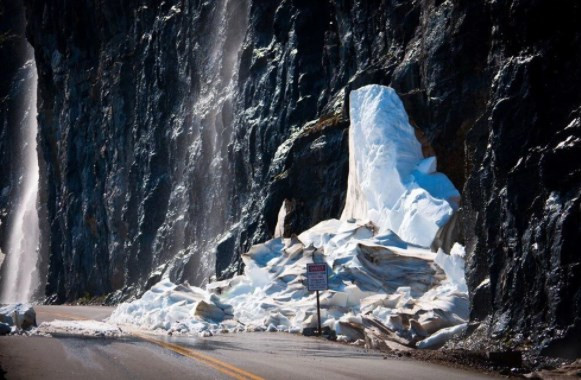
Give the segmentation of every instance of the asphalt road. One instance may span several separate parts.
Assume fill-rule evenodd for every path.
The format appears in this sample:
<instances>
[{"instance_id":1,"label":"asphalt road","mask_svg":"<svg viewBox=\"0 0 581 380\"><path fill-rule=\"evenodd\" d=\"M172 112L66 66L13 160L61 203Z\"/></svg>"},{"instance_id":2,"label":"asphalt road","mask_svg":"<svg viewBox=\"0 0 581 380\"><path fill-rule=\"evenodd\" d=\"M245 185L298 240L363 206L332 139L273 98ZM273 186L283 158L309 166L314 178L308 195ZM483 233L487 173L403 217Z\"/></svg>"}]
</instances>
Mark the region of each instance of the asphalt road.
<instances>
[{"instance_id":1,"label":"asphalt road","mask_svg":"<svg viewBox=\"0 0 581 380\"><path fill-rule=\"evenodd\" d=\"M227 334L206 338L191 338L156 336L135 332L132 336L121 338L93 338L69 336L41 337L22 337L16 336L0 337L0 365L7 379L108 379L254 379L435 379L484 379L489 377L481 374L408 359L385 358L381 353L315 338L310 338L282 333L249 333ZM69 306L36 306L38 323L58 319L104 319L111 313L112 308Z\"/></svg>"}]
</instances>

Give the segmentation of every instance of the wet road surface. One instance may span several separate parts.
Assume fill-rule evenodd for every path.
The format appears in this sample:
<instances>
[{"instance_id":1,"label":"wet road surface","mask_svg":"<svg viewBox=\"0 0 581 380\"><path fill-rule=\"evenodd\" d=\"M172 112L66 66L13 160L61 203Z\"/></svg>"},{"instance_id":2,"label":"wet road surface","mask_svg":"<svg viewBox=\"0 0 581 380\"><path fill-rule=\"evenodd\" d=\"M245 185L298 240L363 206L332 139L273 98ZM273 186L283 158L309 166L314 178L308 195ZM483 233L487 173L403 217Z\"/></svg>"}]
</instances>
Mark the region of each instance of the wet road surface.
<instances>
[{"instance_id":1,"label":"wet road surface","mask_svg":"<svg viewBox=\"0 0 581 380\"><path fill-rule=\"evenodd\" d=\"M177 379L346 379L486 379L486 375L408 359L386 358L379 352L322 340L283 333L249 333L227 334L205 338L158 336L135 332L131 336L120 338L103 338L63 336L45 337L38 336L28 337L10 336L0 338L0 365L8 379ZM94 306L36 306L38 323L59 319L92 319L101 320L109 315L114 309Z\"/></svg>"}]
</instances>

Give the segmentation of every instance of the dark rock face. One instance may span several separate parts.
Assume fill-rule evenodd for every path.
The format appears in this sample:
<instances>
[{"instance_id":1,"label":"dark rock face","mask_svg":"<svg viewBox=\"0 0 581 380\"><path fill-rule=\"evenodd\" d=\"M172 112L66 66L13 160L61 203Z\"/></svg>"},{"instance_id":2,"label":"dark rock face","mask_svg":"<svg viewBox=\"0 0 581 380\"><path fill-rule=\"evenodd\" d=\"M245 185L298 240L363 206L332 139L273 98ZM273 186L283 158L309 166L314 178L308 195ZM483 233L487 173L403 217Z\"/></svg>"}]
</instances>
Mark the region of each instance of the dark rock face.
<instances>
[{"instance_id":1,"label":"dark rock face","mask_svg":"<svg viewBox=\"0 0 581 380\"><path fill-rule=\"evenodd\" d=\"M46 163L46 185L40 190L46 194L51 223L43 228L50 237L51 262L46 293L57 303L84 295L99 295L122 289L125 296L138 293L150 277L159 278L160 273L169 272L174 280L186 280L201 284L213 270L213 257L206 253L240 216L240 204L233 195L234 136L233 107L238 50L244 35L247 6L244 2L226 2L143 6L133 2L98 4L88 1L60 5L31 1L27 5L30 38L34 46L39 70L39 90L42 101L39 106L40 144Z\"/></svg>"},{"instance_id":2,"label":"dark rock face","mask_svg":"<svg viewBox=\"0 0 581 380\"><path fill-rule=\"evenodd\" d=\"M336 192L336 189L346 189L347 185L348 147L348 131L349 121L338 115L322 118L312 123L308 123L280 146L271 166L272 179L268 186L264 213L268 231L273 231L280 207L285 201L284 237L289 237L294 233L299 233L311 227L318 221L325 220L325 215L337 215L343 208L345 200L344 190ZM313 193L320 194L313 198Z\"/></svg>"},{"instance_id":3,"label":"dark rock face","mask_svg":"<svg viewBox=\"0 0 581 380\"><path fill-rule=\"evenodd\" d=\"M578 89L581 84L581 72L578 67L581 60L581 29L578 24L581 8L576 2L565 2L557 7L543 1L513 2L509 8L494 3L489 10L492 22L492 49L487 61L496 63L486 108L468 134L466 148L469 153L468 180L464 189L467 250L470 254L467 270L467 276L474 299L489 300L487 307L474 308L473 318L481 318L490 313L490 334L494 337L512 339L512 345L541 344L544 354L574 357L581 357L581 341L579 337L581 318L581 258L578 247L581 242L581 122L580 116L581 94ZM490 284L473 291L485 279L490 279Z\"/></svg>"},{"instance_id":4,"label":"dark rock face","mask_svg":"<svg viewBox=\"0 0 581 380\"><path fill-rule=\"evenodd\" d=\"M566 0L556 5L547 0L428 1L191 1L139 2L132 0L117 2L26 0L29 38L35 48L40 87L40 142L45 164L42 190L50 220L43 233L50 238L50 268L46 293L55 301L71 300L85 293L96 295L119 290L118 299L138 293L165 273L173 279L203 283L214 271L220 278L240 270L239 252L272 236L278 211L285 198L291 210L284 223L288 233L299 232L323 219L339 216L344 201L347 169L346 138L349 90L371 83L392 85L400 94L427 153L436 153L440 167L464 193L458 222L468 251L467 275L473 301L473 320L486 320L486 339L514 346L536 345L548 354L579 356L578 336L581 311L580 207L581 91L580 8L575 0Z\"/></svg>"}]
</instances>

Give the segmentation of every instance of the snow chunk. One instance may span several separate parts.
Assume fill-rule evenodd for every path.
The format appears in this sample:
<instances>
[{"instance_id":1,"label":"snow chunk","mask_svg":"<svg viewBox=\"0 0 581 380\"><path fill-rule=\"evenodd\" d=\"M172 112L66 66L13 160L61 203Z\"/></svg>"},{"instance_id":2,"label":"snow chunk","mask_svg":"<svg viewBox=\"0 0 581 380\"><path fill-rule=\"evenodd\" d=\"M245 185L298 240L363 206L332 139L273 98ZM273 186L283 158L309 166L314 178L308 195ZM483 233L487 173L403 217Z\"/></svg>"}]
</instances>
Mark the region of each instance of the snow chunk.
<instances>
[{"instance_id":1,"label":"snow chunk","mask_svg":"<svg viewBox=\"0 0 581 380\"><path fill-rule=\"evenodd\" d=\"M435 261L438 266L443 269L452 285L461 292L468 292L464 270L465 266L465 262L464 258L465 254L465 249L462 245L455 243L451 250L450 255L446 254L443 250L439 249Z\"/></svg>"},{"instance_id":2,"label":"snow chunk","mask_svg":"<svg viewBox=\"0 0 581 380\"><path fill-rule=\"evenodd\" d=\"M176 285L167 280L163 280L144 294L142 298L131 303L125 303L116 308L108 320L109 323L134 325L147 330L161 330L181 332L186 333L192 331L201 333L227 319L232 318L232 307L221 301L216 294L212 294L203 289L187 285Z\"/></svg>"},{"instance_id":3,"label":"snow chunk","mask_svg":"<svg viewBox=\"0 0 581 380\"><path fill-rule=\"evenodd\" d=\"M427 247L431 244L437 232L452 216L460 195L446 176L436 172L436 158L423 158L420 145L400 99L392 88L376 85L368 85L350 93L350 109L351 123L349 141L349 175L346 205L342 215L343 220L353 218L371 221L378 226L380 231L392 230L405 241Z\"/></svg>"},{"instance_id":4,"label":"snow chunk","mask_svg":"<svg viewBox=\"0 0 581 380\"><path fill-rule=\"evenodd\" d=\"M102 322L91 320L73 321L56 320L49 322L42 322L35 332L37 335L44 335L63 334L89 336L110 337L117 337L125 335L118 327Z\"/></svg>"},{"instance_id":5,"label":"snow chunk","mask_svg":"<svg viewBox=\"0 0 581 380\"><path fill-rule=\"evenodd\" d=\"M459 325L447 328L441 330L429 337L417 343L417 348L424 349L433 349L441 347L445 343L452 338L460 335L464 333L467 329L467 322Z\"/></svg>"},{"instance_id":6,"label":"snow chunk","mask_svg":"<svg viewBox=\"0 0 581 380\"><path fill-rule=\"evenodd\" d=\"M288 201L285 199L282 204L277 217L277 223L275 227L274 237L276 238L280 237L284 237L284 231L285 219L288 212L287 207Z\"/></svg>"}]
</instances>

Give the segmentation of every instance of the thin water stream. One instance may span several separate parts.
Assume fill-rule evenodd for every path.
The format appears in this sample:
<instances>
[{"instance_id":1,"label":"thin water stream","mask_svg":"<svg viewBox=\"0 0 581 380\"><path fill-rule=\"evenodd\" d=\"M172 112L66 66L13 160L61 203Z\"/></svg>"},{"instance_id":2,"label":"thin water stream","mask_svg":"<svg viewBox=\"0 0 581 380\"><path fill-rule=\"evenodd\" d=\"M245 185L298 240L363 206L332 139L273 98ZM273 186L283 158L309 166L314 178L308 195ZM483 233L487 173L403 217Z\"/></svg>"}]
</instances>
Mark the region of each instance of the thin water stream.
<instances>
[{"instance_id":1,"label":"thin water stream","mask_svg":"<svg viewBox=\"0 0 581 380\"><path fill-rule=\"evenodd\" d=\"M22 69L25 75L20 79L25 83L19 83L25 91L24 103L21 108L23 110L19 134L19 145L20 169L17 194L16 208L9 223L9 233L6 256L4 264L0 301L4 303L29 302L39 284L37 267L39 238L39 219L37 209L37 202L39 182L39 170L37 148L37 71L34 59L29 59ZM30 56L33 56L31 48Z\"/></svg>"}]
</instances>

